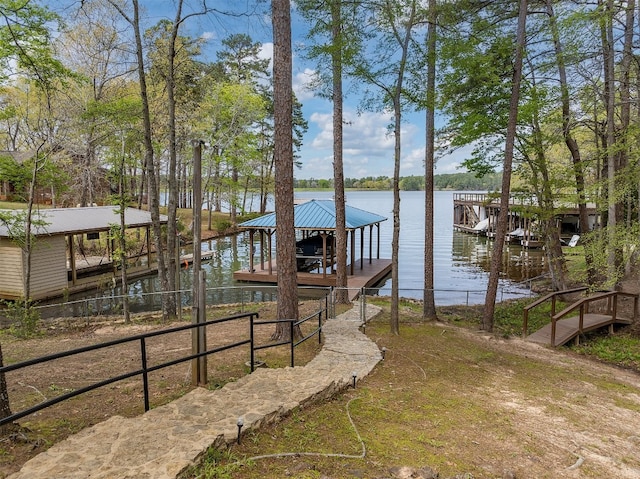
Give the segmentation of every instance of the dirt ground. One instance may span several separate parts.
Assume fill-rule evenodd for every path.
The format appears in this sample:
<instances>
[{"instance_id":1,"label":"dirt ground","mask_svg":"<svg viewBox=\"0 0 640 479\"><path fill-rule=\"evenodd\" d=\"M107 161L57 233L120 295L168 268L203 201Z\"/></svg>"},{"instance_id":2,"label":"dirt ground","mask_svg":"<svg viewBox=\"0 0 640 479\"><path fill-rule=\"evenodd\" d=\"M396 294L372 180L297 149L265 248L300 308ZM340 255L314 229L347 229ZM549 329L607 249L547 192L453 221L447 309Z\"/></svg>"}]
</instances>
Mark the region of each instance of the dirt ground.
<instances>
[{"instance_id":1,"label":"dirt ground","mask_svg":"<svg viewBox=\"0 0 640 479\"><path fill-rule=\"evenodd\" d=\"M362 401L355 415L372 459L362 473L360 465L341 464L328 469L325 477L389 477L383 474L391 465L429 465L440 471L472 472L474 478L594 478L611 477L633 479L640 477L640 375L636 372L607 365L563 350L553 350L514 339L507 340L446 324L401 326L401 336L388 335L386 318L379 327L369 326L366 333L380 345L388 348L387 358L361 385L376 393ZM20 420L22 430L0 442L0 478L19 469L24 462L65 437L113 415L132 416L143 413L143 383L136 377L87 393ZM7 375L11 404L14 411L141 366L138 342L106 352L93 352ZM62 321L49 326L46 336L27 340L1 339L6 364L172 326L150 318L141 319L130 326L111 321L87 324ZM150 375L150 398L152 407L169 402L192 388L190 363L183 363ZM247 347L226 351L208 362L209 388L216 388L247 373ZM175 358L190 351L190 333L181 332L148 340L149 366ZM247 322L208 328L207 346L211 348L246 337ZM290 425L277 425L253 442L262 454L270 437L278 447L287 441L277 432L289 430ZM295 465L292 459L283 468L231 476L240 478L281 477ZM286 366L289 360L286 349L258 356L273 368ZM303 420L303 431L287 434L299 444L312 425L314 418ZM303 364L318 351L315 340L295 364ZM271 324L260 331L258 340L266 342L274 329ZM329 448L339 442L334 431L328 431ZM399 418L407 421L387 430L379 424L390 424ZM268 318L268 306L260 306L261 318ZM314 435L312 448L322 442ZM361 394L360 387L347 395ZM313 464L314 474L323 467ZM322 422L333 425L333 417Z\"/></svg>"},{"instance_id":2,"label":"dirt ground","mask_svg":"<svg viewBox=\"0 0 640 479\"><path fill-rule=\"evenodd\" d=\"M459 329L455 332L475 342L480 340L482 345L507 357L512 355L541 370L533 373L537 380L530 383L531 391L513 386L520 378L513 378L517 371L507 366L491 371L492 383L473 392L486 394L486 401L498 410L505 411L516 434L504 440L504 457L518 450L522 451L530 448L530 453L525 455L510 468L519 472L515 477L537 478L548 477L552 478L611 477L632 479L640 477L640 459L637 454L640 443L640 376L637 372L609 365L571 353L567 349L554 350L517 339L503 340ZM476 431L481 439L482 432Z\"/></svg>"},{"instance_id":3,"label":"dirt ground","mask_svg":"<svg viewBox=\"0 0 640 479\"><path fill-rule=\"evenodd\" d=\"M22 464L54 443L84 428L102 421L113 415L129 417L144 413L144 396L141 376L135 376L77 396L19 420L20 430L10 436L0 439L0 478L20 469ZM6 377L12 413L18 412L71 391L141 368L140 340L105 349L88 352L7 373ZM153 331L185 325L188 318L183 322L164 323L152 317L138 317L131 325L125 325L119 320L105 320L89 323L72 320L61 320L46 323L46 335L20 341L6 333L1 339L5 365ZM187 361L149 374L149 400L152 408L181 396L191 389L191 362ZM215 354L208 359L208 388L215 389L248 373L250 354L249 346L245 345ZM146 339L146 348L149 367L186 356L191 352L191 331L182 331ZM249 319L207 326L207 348L211 349L248 339ZM256 358L271 367L282 367L290 365L289 346L257 351ZM315 355L319 347L317 341L310 340L296 350L296 365L304 364ZM272 324L257 327L256 340L257 344L268 344L276 326ZM260 321L275 317L275 305L270 304L256 306L260 311ZM305 317L317 309L317 302L300 304L300 317ZM209 320L241 313L226 309L207 313ZM303 326L303 332L314 328L312 324Z\"/></svg>"},{"instance_id":4,"label":"dirt ground","mask_svg":"<svg viewBox=\"0 0 640 479\"><path fill-rule=\"evenodd\" d=\"M640 375L636 372L615 367L573 354L566 349L554 350L517 339L504 339L446 324L401 324L399 336L388 333L387 318L367 327L367 334L381 347L387 347L386 359L363 381L334 400L308 408L250 437L231 451L231 461L265 455L283 455L248 462L228 475L207 475L203 468L190 477L232 477L236 479L255 479L267 477L400 479L437 477L428 474L420 476L422 469L431 468L442 479L596 479L611 478L636 479L640 477ZM358 458L361 449L355 429L366 447L366 457ZM355 428L349 424L347 410Z\"/></svg>"}]
</instances>

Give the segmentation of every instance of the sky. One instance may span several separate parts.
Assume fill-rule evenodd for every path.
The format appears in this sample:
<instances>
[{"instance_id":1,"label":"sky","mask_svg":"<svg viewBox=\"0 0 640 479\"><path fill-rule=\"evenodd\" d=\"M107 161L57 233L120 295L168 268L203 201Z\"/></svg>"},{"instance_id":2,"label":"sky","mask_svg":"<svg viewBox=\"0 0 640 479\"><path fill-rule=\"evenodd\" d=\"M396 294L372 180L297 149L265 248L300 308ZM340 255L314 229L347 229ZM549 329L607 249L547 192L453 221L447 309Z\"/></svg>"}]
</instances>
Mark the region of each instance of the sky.
<instances>
[{"instance_id":1,"label":"sky","mask_svg":"<svg viewBox=\"0 0 640 479\"><path fill-rule=\"evenodd\" d=\"M302 166L294 170L294 176L298 179L328 179L333 177L332 106L330 101L318 97L306 87L313 73L313 66L307 63L296 46L309 42L304 36L309 26L296 15L294 7L292 16L293 58L293 89L303 105L303 114L308 123L309 128L304 137L302 149L298 152ZM391 113L359 112L360 97L347 93L344 108L344 177L351 178L393 176L394 150L394 136L387 131L392 118ZM216 61L215 51L221 46L221 40L234 33L247 33L255 41L262 42L262 56L271 59L273 50L270 20L266 15L255 12L255 0L208 0L208 5L223 8L230 5L240 14L234 17L215 15L204 17L192 17L184 26L183 34L206 39L206 45L203 51L205 61ZM404 114L400 176L424 175L425 134L424 127L424 112ZM146 19L150 26L163 19L172 19L175 15L174 0L139 0L146 10ZM469 150L461 150L437 160L435 174L462 172L459 167ZM185 0L185 13L200 2L193 0ZM270 2L262 0L263 12ZM68 0L76 5L78 0Z\"/></svg>"}]
</instances>

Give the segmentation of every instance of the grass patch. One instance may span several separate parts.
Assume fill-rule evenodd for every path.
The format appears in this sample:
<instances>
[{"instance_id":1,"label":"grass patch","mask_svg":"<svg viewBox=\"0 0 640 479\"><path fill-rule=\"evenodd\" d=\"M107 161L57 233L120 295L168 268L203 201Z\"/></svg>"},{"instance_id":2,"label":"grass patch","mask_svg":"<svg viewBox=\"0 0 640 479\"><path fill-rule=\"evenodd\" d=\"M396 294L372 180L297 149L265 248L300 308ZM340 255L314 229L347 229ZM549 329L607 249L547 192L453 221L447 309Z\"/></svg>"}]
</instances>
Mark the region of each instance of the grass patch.
<instances>
[{"instance_id":1,"label":"grass patch","mask_svg":"<svg viewBox=\"0 0 640 479\"><path fill-rule=\"evenodd\" d=\"M475 335L442 325L409 320L403 313L400 336L389 334L389 312L385 311L367 325L366 334L380 346L387 348L386 359L354 389L348 389L332 399L297 410L283 421L256 431L247 431L240 445L232 445L228 458L220 457L215 464L219 475L198 475L207 469L195 469L188 477L233 477L239 479L274 477L320 478L393 477L388 470L393 466L430 467L444 477L498 478L506 470L513 471L516 477L554 478L576 460L569 443L572 435L568 433L567 446L536 426L549 418L552 429L575 426L579 430L596 430L604 437L610 437L595 421L613 422L601 414L595 419L584 417L583 410L592 400L636 412L638 405L633 398L640 390L608 379L620 388L600 384L603 376L592 375L580 368L573 369L492 348L495 342L472 339ZM581 469L582 477L590 478L603 477L607 470L597 464ZM361 459L362 446L359 435L366 446L366 455ZM632 459L633 467L638 466L638 459ZM414 312L411 316L420 317L422 312Z\"/></svg>"},{"instance_id":2,"label":"grass patch","mask_svg":"<svg viewBox=\"0 0 640 479\"><path fill-rule=\"evenodd\" d=\"M624 333L613 335L592 335L588 342L572 347L573 350L581 354L591 356L607 362L634 369L640 371L640 338Z\"/></svg>"}]
</instances>

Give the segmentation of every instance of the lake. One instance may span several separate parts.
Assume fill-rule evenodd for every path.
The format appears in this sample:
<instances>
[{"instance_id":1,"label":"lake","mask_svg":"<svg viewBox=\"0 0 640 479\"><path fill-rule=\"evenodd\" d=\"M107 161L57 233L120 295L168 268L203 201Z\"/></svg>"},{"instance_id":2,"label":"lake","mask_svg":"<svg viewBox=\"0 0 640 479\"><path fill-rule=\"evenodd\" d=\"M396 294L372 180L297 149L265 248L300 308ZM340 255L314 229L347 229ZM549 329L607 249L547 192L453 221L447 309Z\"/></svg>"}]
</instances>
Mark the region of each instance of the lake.
<instances>
[{"instance_id":1,"label":"lake","mask_svg":"<svg viewBox=\"0 0 640 479\"><path fill-rule=\"evenodd\" d=\"M436 191L434 195L434 283L437 304L483 303L487 283L491 252L488 238L454 231L453 226L453 191ZM424 279L424 191L402 191L400 205L399 285L401 296L422 299ZM504 278L500 282L499 298L510 298L529 294L529 280L545 272L543 251L539 250L523 250L520 246L504 245ZM385 216L390 218L381 224L381 258L391 258L391 246L393 230L393 193L389 191L348 191L346 195L348 205ZM332 199L333 192L317 192L312 191L296 192L296 199ZM382 284L380 294L390 294L391 279ZM356 242L359 247L359 234Z\"/></svg>"},{"instance_id":2,"label":"lake","mask_svg":"<svg viewBox=\"0 0 640 479\"><path fill-rule=\"evenodd\" d=\"M492 243L484 237L453 231L453 191L439 191L434 193L434 260L436 305L469 304L483 304L485 295ZM400 215L399 292L402 297L422 299L424 276L424 192L403 191L401 195ZM242 233L237 235L202 242L202 251L213 251L212 257L202 261L202 268L206 274L207 288L221 288L208 293L207 301L211 303L236 302L237 291L229 291L229 286L245 286L249 283L234 283L232 272L249 266L249 233ZM544 257L542 250L523 250L520 246L504 245L503 276L499 283L498 300L530 295L529 280L545 272ZM380 224L380 254L382 258L391 258L393 193L389 191L348 191L346 195L348 205L390 218ZM146 310L159 307L159 299L153 293L159 290L157 276L140 278L130 283L128 294L134 304L131 310ZM333 192L297 191L295 195L297 199L332 199ZM192 268L180 267L180 290L190 290L193 276ZM255 287L258 297L253 299L272 299L274 290L261 284ZM114 292L104 291L74 295L73 299L121 294L118 287ZM389 295L392 281L387 279L379 285L379 295ZM183 304L190 304L190 293L183 293ZM191 246L187 246L182 253L191 253ZM358 234L356 238L357 250L360 242ZM364 242L368 246L368 231Z\"/></svg>"},{"instance_id":3,"label":"lake","mask_svg":"<svg viewBox=\"0 0 640 479\"><path fill-rule=\"evenodd\" d=\"M476 304L484 302L491 252L488 238L453 231L453 191L439 191L434 193L434 260L436 299L438 305L467 303ZM401 196L400 215L399 287L401 296L422 299L424 278L424 192L402 191ZM249 257L248 234L242 234L203 242L202 250L214 250L213 258L203 261L203 268L207 274L208 287L234 285L232 274L234 270L248 267ZM538 250L523 250L520 246L504 245L504 278L500 280L498 299L512 298L530 294L528 280L545 272L543 252ZM346 195L348 205L390 218L380 224L380 255L384 258L391 258L393 193L389 191L348 191ZM309 190L295 192L296 199L332 199L334 192ZM388 279L380 285L380 294L389 294L392 280ZM187 288L191 283L190 270L184 270L182 287ZM359 251L359 233L356 237L356 246ZM368 231L364 242L368 246Z\"/></svg>"}]
</instances>

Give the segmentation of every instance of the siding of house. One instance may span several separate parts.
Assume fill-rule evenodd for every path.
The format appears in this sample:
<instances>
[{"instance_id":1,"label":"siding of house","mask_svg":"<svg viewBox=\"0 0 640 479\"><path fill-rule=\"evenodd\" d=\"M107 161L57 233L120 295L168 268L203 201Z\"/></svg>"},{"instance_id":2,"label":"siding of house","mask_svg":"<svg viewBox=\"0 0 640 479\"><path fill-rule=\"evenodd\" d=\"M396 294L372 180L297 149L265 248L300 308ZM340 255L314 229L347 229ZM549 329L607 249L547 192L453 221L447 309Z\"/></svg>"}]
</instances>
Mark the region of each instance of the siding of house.
<instances>
[{"instance_id":1,"label":"siding of house","mask_svg":"<svg viewBox=\"0 0 640 479\"><path fill-rule=\"evenodd\" d=\"M22 256L21 249L7 238L0 238L0 266L1 270L0 279L0 298L13 299L18 299L23 296L23 279Z\"/></svg>"},{"instance_id":2,"label":"siding of house","mask_svg":"<svg viewBox=\"0 0 640 479\"><path fill-rule=\"evenodd\" d=\"M39 237L36 242L35 247L32 253L31 272L31 295L32 299L40 299L49 296L56 295L61 295L68 286L66 258L67 257L65 236L61 235L45 237Z\"/></svg>"}]
</instances>

